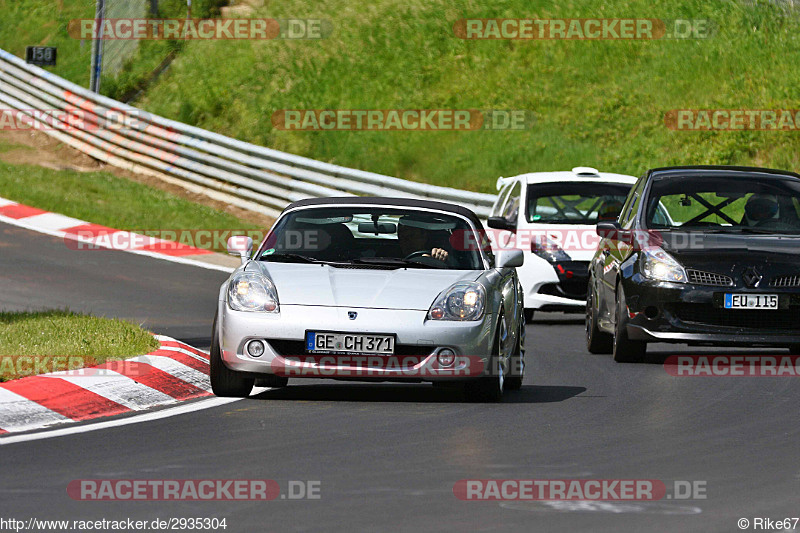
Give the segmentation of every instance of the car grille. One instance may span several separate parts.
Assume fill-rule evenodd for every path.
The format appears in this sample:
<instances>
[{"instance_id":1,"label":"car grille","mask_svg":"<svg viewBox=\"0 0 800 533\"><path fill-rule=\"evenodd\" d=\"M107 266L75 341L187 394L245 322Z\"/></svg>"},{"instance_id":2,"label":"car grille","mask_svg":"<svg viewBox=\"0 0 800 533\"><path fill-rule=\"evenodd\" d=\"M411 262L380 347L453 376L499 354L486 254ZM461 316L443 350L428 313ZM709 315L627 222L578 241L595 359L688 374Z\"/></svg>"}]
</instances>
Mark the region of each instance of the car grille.
<instances>
[{"instance_id":1,"label":"car grille","mask_svg":"<svg viewBox=\"0 0 800 533\"><path fill-rule=\"evenodd\" d=\"M293 357L303 357L303 360L313 362L315 355L306 353L305 341L272 339L267 339L267 341L276 353L282 356ZM417 356L421 358L429 356L437 346L419 345L395 344L395 355L404 357Z\"/></svg>"},{"instance_id":2,"label":"car grille","mask_svg":"<svg viewBox=\"0 0 800 533\"><path fill-rule=\"evenodd\" d=\"M687 269L687 275L690 283L699 285L716 286L731 286L734 284L732 278L728 276L709 272L692 269Z\"/></svg>"},{"instance_id":3,"label":"car grille","mask_svg":"<svg viewBox=\"0 0 800 533\"><path fill-rule=\"evenodd\" d=\"M676 317L683 322L701 325L759 330L793 330L800 331L800 307L792 305L789 309L769 310L741 310L717 308L710 304L699 304L682 303L670 305L671 310Z\"/></svg>"},{"instance_id":4,"label":"car grille","mask_svg":"<svg viewBox=\"0 0 800 533\"><path fill-rule=\"evenodd\" d=\"M770 283L770 286L775 287L800 287L800 275L789 275L785 276L781 276L773 278Z\"/></svg>"}]
</instances>

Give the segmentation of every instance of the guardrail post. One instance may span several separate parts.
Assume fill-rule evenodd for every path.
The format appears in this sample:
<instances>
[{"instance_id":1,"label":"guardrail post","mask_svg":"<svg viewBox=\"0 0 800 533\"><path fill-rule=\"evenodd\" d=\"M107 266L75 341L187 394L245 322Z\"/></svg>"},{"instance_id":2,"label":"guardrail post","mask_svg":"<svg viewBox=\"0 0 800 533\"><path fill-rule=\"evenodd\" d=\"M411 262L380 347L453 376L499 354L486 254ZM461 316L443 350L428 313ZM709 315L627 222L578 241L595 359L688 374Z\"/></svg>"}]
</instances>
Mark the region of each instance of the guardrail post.
<instances>
[{"instance_id":1,"label":"guardrail post","mask_svg":"<svg viewBox=\"0 0 800 533\"><path fill-rule=\"evenodd\" d=\"M99 93L100 87L100 77L102 70L103 38L102 40L102 27L104 16L104 11L105 5L104 0L97 0L96 5L96 11L94 24L96 29L96 36L93 40L92 52L91 71L90 89L92 92Z\"/></svg>"}]
</instances>

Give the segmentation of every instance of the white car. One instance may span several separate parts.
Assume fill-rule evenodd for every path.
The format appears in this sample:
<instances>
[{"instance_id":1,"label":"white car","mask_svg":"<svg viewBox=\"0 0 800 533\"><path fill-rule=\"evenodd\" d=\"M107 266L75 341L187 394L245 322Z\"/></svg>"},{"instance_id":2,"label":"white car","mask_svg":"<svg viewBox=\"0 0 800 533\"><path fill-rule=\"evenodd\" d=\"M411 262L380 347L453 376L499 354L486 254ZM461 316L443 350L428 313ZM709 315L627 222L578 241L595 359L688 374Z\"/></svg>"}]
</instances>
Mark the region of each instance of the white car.
<instances>
[{"instance_id":1,"label":"white car","mask_svg":"<svg viewBox=\"0 0 800 533\"><path fill-rule=\"evenodd\" d=\"M588 279L588 267L600 239L596 233L595 225L598 221L616 220L630 190L637 179L633 176L602 172L588 167L577 167L569 171L539 172L498 179L497 187L500 192L488 220L490 238L495 249L523 249L526 255L524 265L517 269L524 292L525 317L529 323L536 311L584 312Z\"/></svg>"}]
</instances>

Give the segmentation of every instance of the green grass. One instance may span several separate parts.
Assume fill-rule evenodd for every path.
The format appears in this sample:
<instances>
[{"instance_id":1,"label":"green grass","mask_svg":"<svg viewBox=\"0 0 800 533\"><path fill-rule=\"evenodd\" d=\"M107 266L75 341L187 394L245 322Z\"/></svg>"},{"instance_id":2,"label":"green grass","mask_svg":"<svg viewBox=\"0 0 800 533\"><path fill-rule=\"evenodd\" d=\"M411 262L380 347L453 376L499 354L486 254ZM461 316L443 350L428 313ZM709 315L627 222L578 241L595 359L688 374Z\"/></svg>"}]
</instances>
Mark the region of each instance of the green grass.
<instances>
[{"instance_id":1,"label":"green grass","mask_svg":"<svg viewBox=\"0 0 800 533\"><path fill-rule=\"evenodd\" d=\"M0 312L0 382L37 373L79 368L100 364L108 360L117 360L150 353L159 347L159 343L150 333L133 324L117 319L110 319L78 314L65 310L34 312Z\"/></svg>"},{"instance_id":2,"label":"green grass","mask_svg":"<svg viewBox=\"0 0 800 533\"><path fill-rule=\"evenodd\" d=\"M667 129L663 115L671 109L718 108L748 109L795 108L800 97L800 18L762 0L755 5L734 1L684 0L658 4L647 0L591 0L482 2L478 0L386 0L358 3L347 0L323 0L311 6L300 0L271 1L257 16L323 18L333 22L333 35L324 40L212 41L188 43L167 74L151 87L142 103L150 111L262 145L345 165L431 183L492 192L497 176L585 165L638 176L649 167L677 164L754 164L796 170L800 165L800 135L796 132L681 132ZM447 108L528 109L536 113L536 126L524 132L338 132L277 131L270 122L273 111L284 109L331 109ZM467 41L453 38L452 24L458 19L495 17L712 19L720 29L711 39L636 41Z\"/></svg>"},{"instance_id":3,"label":"green grass","mask_svg":"<svg viewBox=\"0 0 800 533\"><path fill-rule=\"evenodd\" d=\"M648 0L505 0L487 3L476 0L378 0L371 2L324 0L311 4L300 0L269 2L256 16L280 18L318 18L330 21L334 31L326 40L194 41L183 43L170 69L141 97L140 104L150 111L262 145L331 162L426 182L493 193L496 176L585 165L639 176L648 167L677 164L748 164L796 170L800 167L799 132L676 132L665 127L664 116L668 110L707 108L753 109L796 108L800 97L800 16L766 0L678 0L656 4ZM454 37L453 24L457 19L498 17L711 19L719 29L710 39L638 41L466 41ZM527 131L417 132L278 131L270 121L277 109L526 109L535 112L536 124ZM89 43L80 44L66 35L66 20L92 15L93 0L0 0L5 22L0 29L0 45L20 55L26 44L59 44L60 64L54 71L83 84L88 77ZM115 96L132 90L163 58L170 43L144 43L139 56L118 79L104 84ZM215 13L219 0L195 1L195 16ZM183 0L161 0L162 9L171 16L182 16Z\"/></svg>"},{"instance_id":4,"label":"green grass","mask_svg":"<svg viewBox=\"0 0 800 533\"><path fill-rule=\"evenodd\" d=\"M70 20L94 18L95 2L90 0L0 0L0 11L3 15L3 22L0 26L0 48L24 58L26 46L58 46L58 65L47 69L69 80L87 87L89 83L91 52L91 42L72 39L67 32L67 26Z\"/></svg>"},{"instance_id":5,"label":"green grass","mask_svg":"<svg viewBox=\"0 0 800 533\"><path fill-rule=\"evenodd\" d=\"M50 71L84 87L89 86L92 42L73 38L67 32L69 20L94 18L96 2L92 0L0 0L0 11L3 15L3 22L0 26L0 47L24 59L26 46L56 46L58 50L58 65L45 68ZM180 50L183 43L174 41L142 41L141 46L117 76L104 76L101 82L101 92L105 95L117 98L143 87L144 83L171 50ZM228 0L194 0L192 16L196 18L218 16L220 6L225 5ZM186 0L159 0L159 18L184 18L186 14Z\"/></svg>"},{"instance_id":6,"label":"green grass","mask_svg":"<svg viewBox=\"0 0 800 533\"><path fill-rule=\"evenodd\" d=\"M259 230L265 229L226 213L181 198L166 192L104 172L83 173L71 170L53 170L36 166L11 164L0 162L0 196L17 202L117 229L132 230L228 229Z\"/></svg>"}]
</instances>

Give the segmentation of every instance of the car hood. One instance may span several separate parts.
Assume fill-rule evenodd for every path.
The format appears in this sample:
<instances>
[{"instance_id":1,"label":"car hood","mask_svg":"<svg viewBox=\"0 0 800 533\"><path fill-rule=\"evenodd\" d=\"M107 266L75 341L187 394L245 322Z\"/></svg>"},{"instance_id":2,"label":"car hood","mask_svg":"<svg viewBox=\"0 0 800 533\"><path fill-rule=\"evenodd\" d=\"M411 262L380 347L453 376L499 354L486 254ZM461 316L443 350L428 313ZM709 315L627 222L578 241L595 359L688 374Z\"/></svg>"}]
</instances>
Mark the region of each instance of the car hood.
<instances>
[{"instance_id":1,"label":"car hood","mask_svg":"<svg viewBox=\"0 0 800 533\"><path fill-rule=\"evenodd\" d=\"M481 273L475 271L418 269L400 269L338 268L326 265L267 262L259 262L259 266L264 274L270 277L276 285L280 305L302 305L413 310L428 310L436 297L455 282L476 280Z\"/></svg>"},{"instance_id":2,"label":"car hood","mask_svg":"<svg viewBox=\"0 0 800 533\"><path fill-rule=\"evenodd\" d=\"M800 236L754 235L750 234L740 235L665 232L660 236L661 246L680 262L687 267L720 264L741 264L786 265L799 270L797 257L800 250Z\"/></svg>"}]
</instances>

